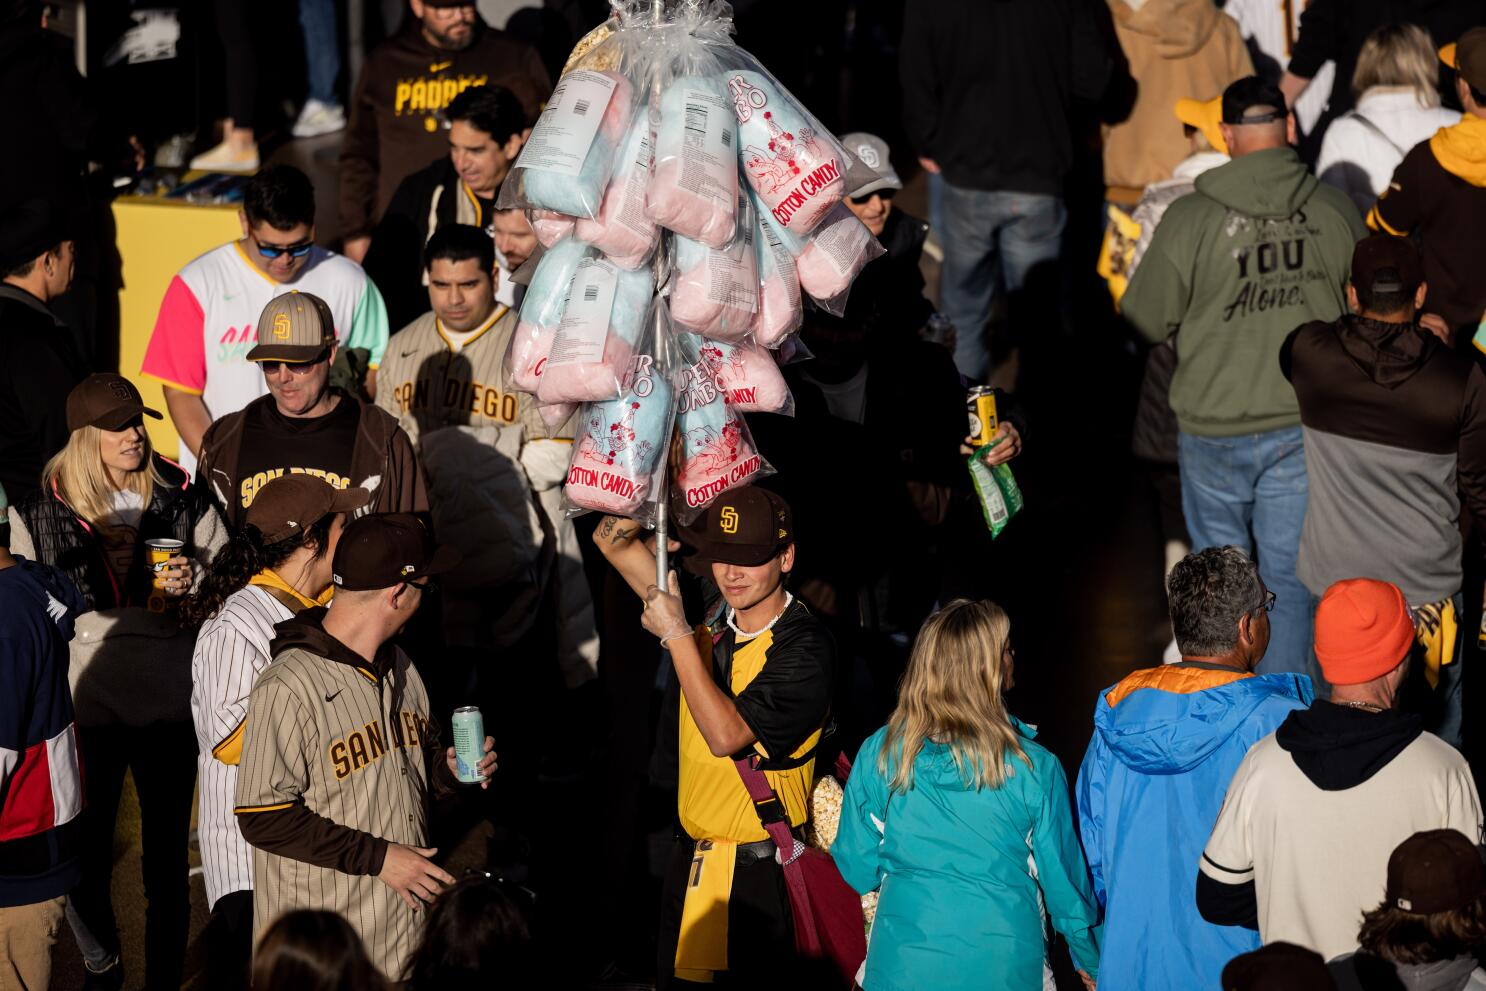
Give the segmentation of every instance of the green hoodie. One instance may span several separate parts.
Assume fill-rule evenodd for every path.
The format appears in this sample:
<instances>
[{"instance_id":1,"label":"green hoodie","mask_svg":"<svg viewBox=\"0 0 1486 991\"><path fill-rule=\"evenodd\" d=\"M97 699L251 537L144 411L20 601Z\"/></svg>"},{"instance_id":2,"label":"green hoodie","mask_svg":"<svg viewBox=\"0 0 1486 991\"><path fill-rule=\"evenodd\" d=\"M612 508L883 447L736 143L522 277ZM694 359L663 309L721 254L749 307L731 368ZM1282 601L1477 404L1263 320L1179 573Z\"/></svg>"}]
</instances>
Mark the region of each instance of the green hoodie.
<instances>
[{"instance_id":1,"label":"green hoodie","mask_svg":"<svg viewBox=\"0 0 1486 991\"><path fill-rule=\"evenodd\" d=\"M1296 394L1281 373L1278 357L1284 338L1297 327L1311 320L1331 321L1346 312L1345 290L1353 247L1367 232L1350 198L1312 176L1289 147L1254 152L1198 176L1193 193L1176 201L1166 212L1120 304L1125 317L1146 337L1156 343L1178 332L1178 365L1170 389L1170 402L1184 433L1220 437L1263 432L1300 424Z\"/></svg>"}]
</instances>

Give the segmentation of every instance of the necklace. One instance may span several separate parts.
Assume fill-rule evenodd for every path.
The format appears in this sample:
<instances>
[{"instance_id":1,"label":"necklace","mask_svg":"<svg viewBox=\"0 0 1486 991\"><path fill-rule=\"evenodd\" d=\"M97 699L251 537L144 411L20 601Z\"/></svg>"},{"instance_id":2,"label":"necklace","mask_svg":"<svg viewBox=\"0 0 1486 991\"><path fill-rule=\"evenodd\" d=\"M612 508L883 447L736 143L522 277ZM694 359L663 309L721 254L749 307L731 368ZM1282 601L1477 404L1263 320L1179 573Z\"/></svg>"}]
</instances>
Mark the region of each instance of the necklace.
<instances>
[{"instance_id":1,"label":"necklace","mask_svg":"<svg viewBox=\"0 0 1486 991\"><path fill-rule=\"evenodd\" d=\"M1378 713L1382 713L1386 710L1382 707L1372 703L1356 700L1332 700L1335 704L1369 712Z\"/></svg>"},{"instance_id":2,"label":"necklace","mask_svg":"<svg viewBox=\"0 0 1486 991\"><path fill-rule=\"evenodd\" d=\"M793 598L791 593L786 592L786 601L779 613L766 625L762 629L752 632L745 632L738 627L735 622L736 610L729 606L726 620L727 624L738 637L748 639L755 638L771 630L792 604Z\"/></svg>"}]
</instances>

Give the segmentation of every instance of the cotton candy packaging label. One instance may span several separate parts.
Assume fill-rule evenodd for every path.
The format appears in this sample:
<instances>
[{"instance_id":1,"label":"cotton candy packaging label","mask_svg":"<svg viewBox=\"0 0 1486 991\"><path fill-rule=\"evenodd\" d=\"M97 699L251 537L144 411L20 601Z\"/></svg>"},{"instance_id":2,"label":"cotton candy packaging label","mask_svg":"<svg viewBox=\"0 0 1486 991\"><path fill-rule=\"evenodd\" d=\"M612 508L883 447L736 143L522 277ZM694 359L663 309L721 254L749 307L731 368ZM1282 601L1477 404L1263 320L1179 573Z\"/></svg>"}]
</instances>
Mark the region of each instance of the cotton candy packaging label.
<instances>
[{"instance_id":1,"label":"cotton candy packaging label","mask_svg":"<svg viewBox=\"0 0 1486 991\"><path fill-rule=\"evenodd\" d=\"M636 115L603 198L597 219L577 219L574 233L576 237L599 248L610 261L622 268L633 270L647 263L656 246L660 232L654 221L646 215L645 204L653 157L653 142L648 115L642 112Z\"/></svg>"},{"instance_id":2,"label":"cotton candy packaging label","mask_svg":"<svg viewBox=\"0 0 1486 991\"><path fill-rule=\"evenodd\" d=\"M660 97L654 174L646 197L647 212L655 221L678 234L713 248L723 248L735 238L737 191L736 123L721 79L713 75L679 76L666 87Z\"/></svg>"},{"instance_id":3,"label":"cotton candy packaging label","mask_svg":"<svg viewBox=\"0 0 1486 991\"><path fill-rule=\"evenodd\" d=\"M717 387L715 373L701 354L702 341L693 335L677 334L676 347L682 366L677 385L677 425L681 438L680 462L677 466L674 499L677 520L688 523L723 492L752 482L774 472L758 452L742 415L727 403L724 392Z\"/></svg>"},{"instance_id":4,"label":"cotton candy packaging label","mask_svg":"<svg viewBox=\"0 0 1486 991\"><path fill-rule=\"evenodd\" d=\"M739 157L747 180L779 227L799 237L810 233L830 209L843 198L846 156L834 139L809 118L800 106L763 73L742 69L729 71L725 77L739 127Z\"/></svg>"},{"instance_id":5,"label":"cotton candy packaging label","mask_svg":"<svg viewBox=\"0 0 1486 991\"><path fill-rule=\"evenodd\" d=\"M755 245L758 262L758 306L752 326L753 337L759 343L768 348L778 347L785 338L799 330L804 318L800 285L795 259L778 229L766 212L758 209L755 203L758 226L755 235Z\"/></svg>"},{"instance_id":6,"label":"cotton candy packaging label","mask_svg":"<svg viewBox=\"0 0 1486 991\"><path fill-rule=\"evenodd\" d=\"M587 258L597 257L597 250L577 239L569 238L558 243L539 259L526 293L506 357L505 368L506 382L510 389L535 394L553 342L563 318L569 289L580 262Z\"/></svg>"},{"instance_id":7,"label":"cotton candy packaging label","mask_svg":"<svg viewBox=\"0 0 1486 991\"><path fill-rule=\"evenodd\" d=\"M654 282L648 269L635 272L626 271L605 260L585 257L578 265L570 285L562 319L538 381L537 398L543 403L586 402L613 399L622 394L624 377L654 292Z\"/></svg>"}]
</instances>

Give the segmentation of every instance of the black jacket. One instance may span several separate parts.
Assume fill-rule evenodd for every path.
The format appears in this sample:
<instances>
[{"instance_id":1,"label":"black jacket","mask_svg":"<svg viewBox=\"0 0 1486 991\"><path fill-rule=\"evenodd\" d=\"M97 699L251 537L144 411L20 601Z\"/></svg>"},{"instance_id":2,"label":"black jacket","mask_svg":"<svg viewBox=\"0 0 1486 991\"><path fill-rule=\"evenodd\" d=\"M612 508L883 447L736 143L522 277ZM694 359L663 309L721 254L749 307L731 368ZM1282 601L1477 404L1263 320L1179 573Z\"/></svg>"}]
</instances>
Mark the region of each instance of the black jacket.
<instances>
[{"instance_id":1,"label":"black jacket","mask_svg":"<svg viewBox=\"0 0 1486 991\"><path fill-rule=\"evenodd\" d=\"M887 252L867 264L853 284L845 308L844 319L866 328L869 340L883 339L884 335L900 340L915 337L934 312L933 304L924 296L925 281L920 266L921 251L929 229L928 223L894 209L888 216L883 232L878 239Z\"/></svg>"},{"instance_id":2,"label":"black jacket","mask_svg":"<svg viewBox=\"0 0 1486 991\"><path fill-rule=\"evenodd\" d=\"M46 461L64 446L69 436L64 408L68 393L87 373L70 330L55 318L41 301L15 286L0 285L0 422L6 425L0 436L0 480L11 503L18 504L39 490L42 469Z\"/></svg>"},{"instance_id":3,"label":"black jacket","mask_svg":"<svg viewBox=\"0 0 1486 991\"><path fill-rule=\"evenodd\" d=\"M457 212L461 198L466 196L463 185L450 160L446 156L402 180L374 231L371 246L364 260L364 268L381 292L387 308L390 326L395 332L429 310L429 300L423 278L422 250L438 227L459 222ZM489 226L490 217L478 217L479 226Z\"/></svg>"},{"instance_id":4,"label":"black jacket","mask_svg":"<svg viewBox=\"0 0 1486 991\"><path fill-rule=\"evenodd\" d=\"M217 512L203 488L191 485L185 470L156 454L153 464L165 483L155 485L150 503L140 518L134 562L122 587L107 562L105 550L93 526L79 518L57 492L37 492L16 507L33 540L37 561L53 566L71 579L80 591L88 611L129 606L144 606L153 580L144 557L146 539L173 538L184 542L183 555L199 557L199 549L194 546L194 529L205 514Z\"/></svg>"},{"instance_id":5,"label":"black jacket","mask_svg":"<svg viewBox=\"0 0 1486 991\"><path fill-rule=\"evenodd\" d=\"M1068 112L1075 98L1094 102L1102 96L1115 64L1107 38L1100 29L1093 0L936 0L907 4L900 53L900 70L906 130L918 155L936 160L949 184L967 189L1059 194L1074 157Z\"/></svg>"}]
</instances>

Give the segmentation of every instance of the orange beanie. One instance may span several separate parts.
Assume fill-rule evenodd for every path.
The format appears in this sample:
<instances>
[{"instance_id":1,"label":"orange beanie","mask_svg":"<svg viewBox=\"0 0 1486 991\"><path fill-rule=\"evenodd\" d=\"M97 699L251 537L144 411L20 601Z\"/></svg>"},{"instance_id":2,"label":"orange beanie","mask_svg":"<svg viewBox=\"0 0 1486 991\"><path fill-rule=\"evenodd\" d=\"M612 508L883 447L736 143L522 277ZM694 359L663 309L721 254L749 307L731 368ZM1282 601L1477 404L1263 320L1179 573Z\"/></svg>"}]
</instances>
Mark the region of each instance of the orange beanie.
<instances>
[{"instance_id":1,"label":"orange beanie","mask_svg":"<svg viewBox=\"0 0 1486 991\"><path fill-rule=\"evenodd\" d=\"M1414 640L1415 630L1411 614L1401 591L1392 583L1366 578L1356 578L1336 582L1327 589L1315 613L1315 650L1324 676L1332 685L1351 685L1371 681L1394 669L1404 658Z\"/></svg>"}]
</instances>

